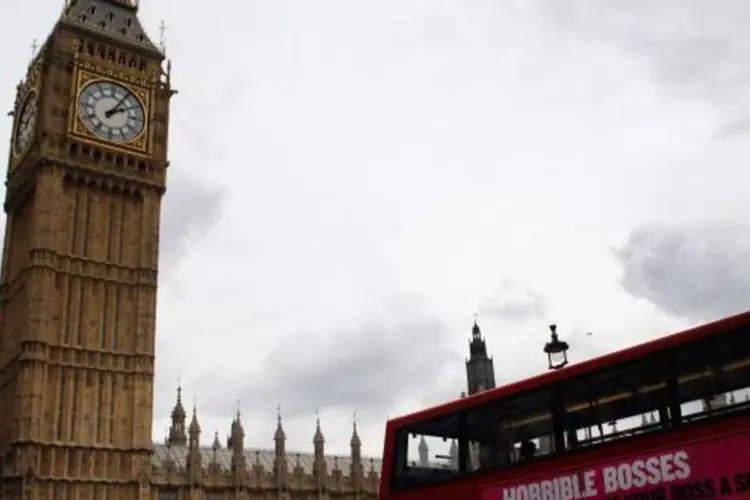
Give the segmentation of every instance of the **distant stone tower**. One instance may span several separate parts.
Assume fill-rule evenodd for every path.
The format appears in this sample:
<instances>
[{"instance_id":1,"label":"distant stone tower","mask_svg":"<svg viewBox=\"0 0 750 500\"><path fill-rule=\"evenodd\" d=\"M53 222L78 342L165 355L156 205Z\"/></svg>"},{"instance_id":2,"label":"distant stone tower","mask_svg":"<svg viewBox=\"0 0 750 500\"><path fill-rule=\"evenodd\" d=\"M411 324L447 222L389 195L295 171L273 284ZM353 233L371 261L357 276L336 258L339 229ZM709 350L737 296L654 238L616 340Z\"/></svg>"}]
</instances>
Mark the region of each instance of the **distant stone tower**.
<instances>
[{"instance_id":1,"label":"distant stone tower","mask_svg":"<svg viewBox=\"0 0 750 500\"><path fill-rule=\"evenodd\" d=\"M469 346L470 348L470 356L466 363L468 395L471 395L484 390L495 388L495 381L493 359L487 355L486 343L476 320L475 319L472 329L472 334Z\"/></svg>"}]
</instances>

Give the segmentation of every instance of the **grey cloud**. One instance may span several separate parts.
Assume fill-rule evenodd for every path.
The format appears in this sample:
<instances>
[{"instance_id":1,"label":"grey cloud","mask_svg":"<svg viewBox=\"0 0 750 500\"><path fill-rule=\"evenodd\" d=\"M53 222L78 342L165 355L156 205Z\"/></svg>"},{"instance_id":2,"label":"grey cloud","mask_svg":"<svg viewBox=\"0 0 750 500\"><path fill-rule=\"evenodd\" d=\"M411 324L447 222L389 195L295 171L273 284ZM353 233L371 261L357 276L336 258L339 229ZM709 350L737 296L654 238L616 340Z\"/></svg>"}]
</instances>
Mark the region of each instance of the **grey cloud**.
<instances>
[{"instance_id":1,"label":"grey cloud","mask_svg":"<svg viewBox=\"0 0 750 500\"><path fill-rule=\"evenodd\" d=\"M623 268L622 285L627 292L636 297L646 299L668 314L698 321L713 319L750 309L750 232L747 227L694 225L677 226L650 224L634 230L623 247L616 251L616 255Z\"/></svg>"},{"instance_id":2,"label":"grey cloud","mask_svg":"<svg viewBox=\"0 0 750 500\"><path fill-rule=\"evenodd\" d=\"M191 239L198 238L202 236L211 228L218 218L224 193L219 189L207 186L184 176L176 175L169 179L167 192L164 198L161 226L160 257L160 267L168 277L186 253Z\"/></svg>"},{"instance_id":3,"label":"grey cloud","mask_svg":"<svg viewBox=\"0 0 750 500\"><path fill-rule=\"evenodd\" d=\"M454 355L448 347L457 341L443 323L430 314L418 308L408 313L402 305L386 306L378 315L349 327L345 325L327 335L313 332L303 335L298 332L278 344L265 360L262 367L263 378L243 381L220 390L209 386L215 374L208 375L194 384L200 393L210 394L206 407L222 407L227 400L234 400L237 396L254 407L273 408L278 402L283 406L285 418L293 418L312 413L317 408L324 408L328 411L386 411L402 398L420 394L435 383L436 377L447 364L460 364L462 360Z\"/></svg>"},{"instance_id":4,"label":"grey cloud","mask_svg":"<svg viewBox=\"0 0 750 500\"><path fill-rule=\"evenodd\" d=\"M532 289L512 280L502 279L495 294L480 301L479 312L481 316L497 319L517 322L542 318L546 313L548 306L548 302L546 298Z\"/></svg>"},{"instance_id":5,"label":"grey cloud","mask_svg":"<svg viewBox=\"0 0 750 500\"><path fill-rule=\"evenodd\" d=\"M741 136L749 132L750 132L750 116L728 121L723 124L716 132L717 138L730 139L736 136Z\"/></svg>"},{"instance_id":6,"label":"grey cloud","mask_svg":"<svg viewBox=\"0 0 750 500\"><path fill-rule=\"evenodd\" d=\"M711 105L725 124L716 134L721 137L725 128L736 135L740 130L730 125L750 120L750 97L746 83L750 74L750 31L746 30L750 22L750 3L743 0L727 0L720 2L707 2L703 0L662 0L658 2L642 0L592 2L585 0L561 2L541 0L535 2L539 12L552 19L560 27L606 43L612 43L648 63L656 81L664 85L667 90L691 99L698 99Z\"/></svg>"}]
</instances>

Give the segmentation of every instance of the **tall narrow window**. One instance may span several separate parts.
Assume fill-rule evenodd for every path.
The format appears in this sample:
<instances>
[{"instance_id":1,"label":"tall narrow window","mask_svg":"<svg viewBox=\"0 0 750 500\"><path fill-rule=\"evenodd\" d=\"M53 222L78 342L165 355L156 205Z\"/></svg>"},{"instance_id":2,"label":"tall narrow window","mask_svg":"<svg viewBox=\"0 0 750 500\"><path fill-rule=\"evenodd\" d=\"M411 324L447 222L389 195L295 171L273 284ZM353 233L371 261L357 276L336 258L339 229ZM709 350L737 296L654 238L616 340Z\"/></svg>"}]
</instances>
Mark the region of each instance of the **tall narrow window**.
<instances>
[{"instance_id":1,"label":"tall narrow window","mask_svg":"<svg viewBox=\"0 0 750 500\"><path fill-rule=\"evenodd\" d=\"M79 303L77 320L75 345L80 346L86 344L82 334L85 330L86 323L84 320L84 315L86 311L85 305L86 301L85 279L80 277L79 284Z\"/></svg>"},{"instance_id":2,"label":"tall narrow window","mask_svg":"<svg viewBox=\"0 0 750 500\"><path fill-rule=\"evenodd\" d=\"M70 243L69 250L71 254L75 254L78 229L78 215L81 195L79 190L74 186L73 188L74 192L74 196L72 214L72 226L70 232Z\"/></svg>"},{"instance_id":3,"label":"tall narrow window","mask_svg":"<svg viewBox=\"0 0 750 500\"><path fill-rule=\"evenodd\" d=\"M93 193L89 193L86 197L84 212L84 225L82 247L82 255L87 258L88 255L88 251L91 216L91 201L93 197Z\"/></svg>"},{"instance_id":4,"label":"tall narrow window","mask_svg":"<svg viewBox=\"0 0 750 500\"><path fill-rule=\"evenodd\" d=\"M106 334L108 326L109 294L110 289L110 285L105 281L102 285L104 289L103 299L103 305L101 313L100 336L100 347L102 350L106 349Z\"/></svg>"},{"instance_id":5,"label":"tall narrow window","mask_svg":"<svg viewBox=\"0 0 750 500\"><path fill-rule=\"evenodd\" d=\"M119 287L115 288L114 307L112 326L112 350L118 350L118 329L120 321L120 299L121 291Z\"/></svg>"},{"instance_id":6,"label":"tall narrow window","mask_svg":"<svg viewBox=\"0 0 750 500\"><path fill-rule=\"evenodd\" d=\"M73 287L73 278L69 275L64 275L64 279L67 284L65 293L63 299L64 303L63 308L63 316L61 320L61 340L64 345L69 343L70 316L71 312L71 302Z\"/></svg>"},{"instance_id":7,"label":"tall narrow window","mask_svg":"<svg viewBox=\"0 0 750 500\"><path fill-rule=\"evenodd\" d=\"M72 385L71 412L69 426L69 440L74 441L77 439L76 429L78 429L78 405L79 387L81 380L81 374L77 369L72 376Z\"/></svg>"},{"instance_id":8,"label":"tall narrow window","mask_svg":"<svg viewBox=\"0 0 750 500\"><path fill-rule=\"evenodd\" d=\"M105 253L109 261L112 257L113 242L114 234L114 222L115 202L114 195L110 201L109 214L108 226L106 242L106 249Z\"/></svg>"},{"instance_id":9,"label":"tall narrow window","mask_svg":"<svg viewBox=\"0 0 750 500\"><path fill-rule=\"evenodd\" d=\"M114 397L117 392L117 374L113 373L111 377L110 409L109 410L109 444L115 444L114 439L114 427L116 407L115 402L115 397Z\"/></svg>"},{"instance_id":10,"label":"tall narrow window","mask_svg":"<svg viewBox=\"0 0 750 500\"><path fill-rule=\"evenodd\" d=\"M95 408L96 408L96 424L95 434L97 443L102 443L103 412L104 394L104 386L105 380L103 372L99 372L98 377L98 394Z\"/></svg>"},{"instance_id":11,"label":"tall narrow window","mask_svg":"<svg viewBox=\"0 0 750 500\"><path fill-rule=\"evenodd\" d=\"M125 217L127 201L127 198L123 198L120 203L119 230L117 257L117 262L122 264L123 258L123 249L125 233Z\"/></svg>"},{"instance_id":12,"label":"tall narrow window","mask_svg":"<svg viewBox=\"0 0 750 500\"><path fill-rule=\"evenodd\" d=\"M65 374L61 366L58 370L59 378L58 403L56 423L55 427L56 431L56 439L61 441L63 437L62 434L64 422L65 399L66 393L65 387L66 383Z\"/></svg>"}]
</instances>

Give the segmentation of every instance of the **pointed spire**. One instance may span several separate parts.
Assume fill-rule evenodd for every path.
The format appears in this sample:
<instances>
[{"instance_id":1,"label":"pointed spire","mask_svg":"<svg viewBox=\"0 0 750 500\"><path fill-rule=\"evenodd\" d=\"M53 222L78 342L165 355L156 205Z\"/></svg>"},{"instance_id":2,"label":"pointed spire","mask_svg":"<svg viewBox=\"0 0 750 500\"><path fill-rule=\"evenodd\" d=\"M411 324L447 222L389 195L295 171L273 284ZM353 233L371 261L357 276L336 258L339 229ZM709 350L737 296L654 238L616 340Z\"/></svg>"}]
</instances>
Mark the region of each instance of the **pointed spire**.
<instances>
[{"instance_id":1,"label":"pointed spire","mask_svg":"<svg viewBox=\"0 0 750 500\"><path fill-rule=\"evenodd\" d=\"M281 407L279 403L277 407L277 427L274 435L275 445L274 470L275 479L277 488L282 488L286 486L288 465L285 448L285 441L286 437L282 425Z\"/></svg>"},{"instance_id":2,"label":"pointed spire","mask_svg":"<svg viewBox=\"0 0 750 500\"><path fill-rule=\"evenodd\" d=\"M350 441L351 449L351 453L350 476L354 482L354 486L358 491L363 487L364 471L361 454L361 441L358 434L356 418L356 413L353 414L353 425L352 436Z\"/></svg>"},{"instance_id":3,"label":"pointed spire","mask_svg":"<svg viewBox=\"0 0 750 500\"><path fill-rule=\"evenodd\" d=\"M473 323L471 331L470 348L470 358L473 359L478 357L483 358L487 358L486 344L479 326L475 315L474 323Z\"/></svg>"},{"instance_id":4,"label":"pointed spire","mask_svg":"<svg viewBox=\"0 0 750 500\"><path fill-rule=\"evenodd\" d=\"M420 467L427 467L429 462L429 449L424 437L425 436L421 436L420 441L418 446L419 464Z\"/></svg>"},{"instance_id":5,"label":"pointed spire","mask_svg":"<svg viewBox=\"0 0 750 500\"><path fill-rule=\"evenodd\" d=\"M215 474L218 474L220 470L219 457L219 451L221 448L221 444L219 438L219 432L215 430L214 435L214 439L211 447L212 451L211 458L211 463Z\"/></svg>"},{"instance_id":6,"label":"pointed spire","mask_svg":"<svg viewBox=\"0 0 750 500\"><path fill-rule=\"evenodd\" d=\"M237 455L244 454L244 442L245 432L241 420L241 413L239 407L239 400L235 416L233 419L230 431L230 442L229 447L233 448L233 455Z\"/></svg>"},{"instance_id":7,"label":"pointed spire","mask_svg":"<svg viewBox=\"0 0 750 500\"><path fill-rule=\"evenodd\" d=\"M313 440L313 443L316 444L324 443L324 436L321 429L320 423L320 419L317 409L316 412L316 428Z\"/></svg>"},{"instance_id":8,"label":"pointed spire","mask_svg":"<svg viewBox=\"0 0 750 500\"><path fill-rule=\"evenodd\" d=\"M358 435L356 419L356 413L354 413L353 418L353 430L350 442L350 444L352 448L357 448L361 447L361 441L359 435Z\"/></svg>"},{"instance_id":9,"label":"pointed spire","mask_svg":"<svg viewBox=\"0 0 750 500\"><path fill-rule=\"evenodd\" d=\"M177 396L175 405L172 411L172 416L173 420L179 418L186 419L186 412L183 405L182 400L182 389L181 382L178 381L177 392Z\"/></svg>"},{"instance_id":10,"label":"pointed spire","mask_svg":"<svg viewBox=\"0 0 750 500\"><path fill-rule=\"evenodd\" d=\"M171 425L168 431L167 443L171 446L176 445L178 446L187 444L187 437L185 424L186 418L186 413L182 401L182 387L180 382L178 380L177 397L175 405L171 413Z\"/></svg>"},{"instance_id":11,"label":"pointed spire","mask_svg":"<svg viewBox=\"0 0 750 500\"><path fill-rule=\"evenodd\" d=\"M237 404L236 413L231 426L231 445L232 453L231 464L233 475L235 481L242 481L245 473L246 463L244 440L245 434L244 429L242 425L241 418L240 404L238 399Z\"/></svg>"},{"instance_id":12,"label":"pointed spire","mask_svg":"<svg viewBox=\"0 0 750 500\"><path fill-rule=\"evenodd\" d=\"M488 356L486 343L484 339L475 314L469 345L469 357L466 361L468 395L475 394L481 390L491 389L495 387L494 367L492 358Z\"/></svg>"},{"instance_id":13,"label":"pointed spire","mask_svg":"<svg viewBox=\"0 0 750 500\"><path fill-rule=\"evenodd\" d=\"M236 413L231 425L231 434L232 440L244 438L245 434L244 429L241 422L241 412L239 406L239 400L237 405Z\"/></svg>"},{"instance_id":14,"label":"pointed spire","mask_svg":"<svg viewBox=\"0 0 750 500\"><path fill-rule=\"evenodd\" d=\"M200 435L201 431L197 415L197 405L194 400L191 421L189 427L189 447L188 454L186 458L186 466L190 475L191 481L197 481L201 474L202 467L200 449Z\"/></svg>"},{"instance_id":15,"label":"pointed spire","mask_svg":"<svg viewBox=\"0 0 750 500\"><path fill-rule=\"evenodd\" d=\"M474 321L472 329L472 340L481 340L481 332L480 328L478 324L478 314L474 312Z\"/></svg>"},{"instance_id":16,"label":"pointed spire","mask_svg":"<svg viewBox=\"0 0 750 500\"><path fill-rule=\"evenodd\" d=\"M197 411L197 406L194 402L192 413L192 417L189 426L189 433L191 437L197 436L201 433L201 428L198 422Z\"/></svg>"},{"instance_id":17,"label":"pointed spire","mask_svg":"<svg viewBox=\"0 0 750 500\"><path fill-rule=\"evenodd\" d=\"M166 54L166 50L167 44L165 35L167 28L166 24L164 20L162 20L160 24L159 29L160 33L159 48L162 53L162 54Z\"/></svg>"},{"instance_id":18,"label":"pointed spire","mask_svg":"<svg viewBox=\"0 0 750 500\"><path fill-rule=\"evenodd\" d=\"M316 428L313 439L314 449L313 472L313 477L317 484L318 488L322 488L327 475L326 466L324 446L325 441L320 424L320 417L316 408Z\"/></svg>"},{"instance_id":19,"label":"pointed spire","mask_svg":"<svg viewBox=\"0 0 750 500\"><path fill-rule=\"evenodd\" d=\"M285 440L286 437L283 429L282 422L281 405L280 407L280 403L277 407L277 427L275 433L274 438L277 442Z\"/></svg>"}]
</instances>

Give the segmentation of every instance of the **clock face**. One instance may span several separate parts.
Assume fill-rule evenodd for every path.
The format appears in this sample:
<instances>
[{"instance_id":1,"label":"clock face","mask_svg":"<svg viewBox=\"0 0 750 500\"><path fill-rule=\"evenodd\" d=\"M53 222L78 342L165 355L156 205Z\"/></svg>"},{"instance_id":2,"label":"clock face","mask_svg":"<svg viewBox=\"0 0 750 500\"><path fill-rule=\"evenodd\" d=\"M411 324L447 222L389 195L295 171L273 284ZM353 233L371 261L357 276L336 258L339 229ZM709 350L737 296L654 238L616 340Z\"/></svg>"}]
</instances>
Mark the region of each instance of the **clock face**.
<instances>
[{"instance_id":1,"label":"clock face","mask_svg":"<svg viewBox=\"0 0 750 500\"><path fill-rule=\"evenodd\" d=\"M14 142L14 152L17 154L23 151L29 144L34 134L36 124L37 112L37 98L36 93L32 92L26 98L20 110L16 126Z\"/></svg>"},{"instance_id":2,"label":"clock face","mask_svg":"<svg viewBox=\"0 0 750 500\"><path fill-rule=\"evenodd\" d=\"M91 82L83 88L79 95L78 106L79 114L89 131L101 139L118 143L129 143L138 137L145 128L145 115L142 103L128 88L113 82L105 81Z\"/></svg>"}]
</instances>

